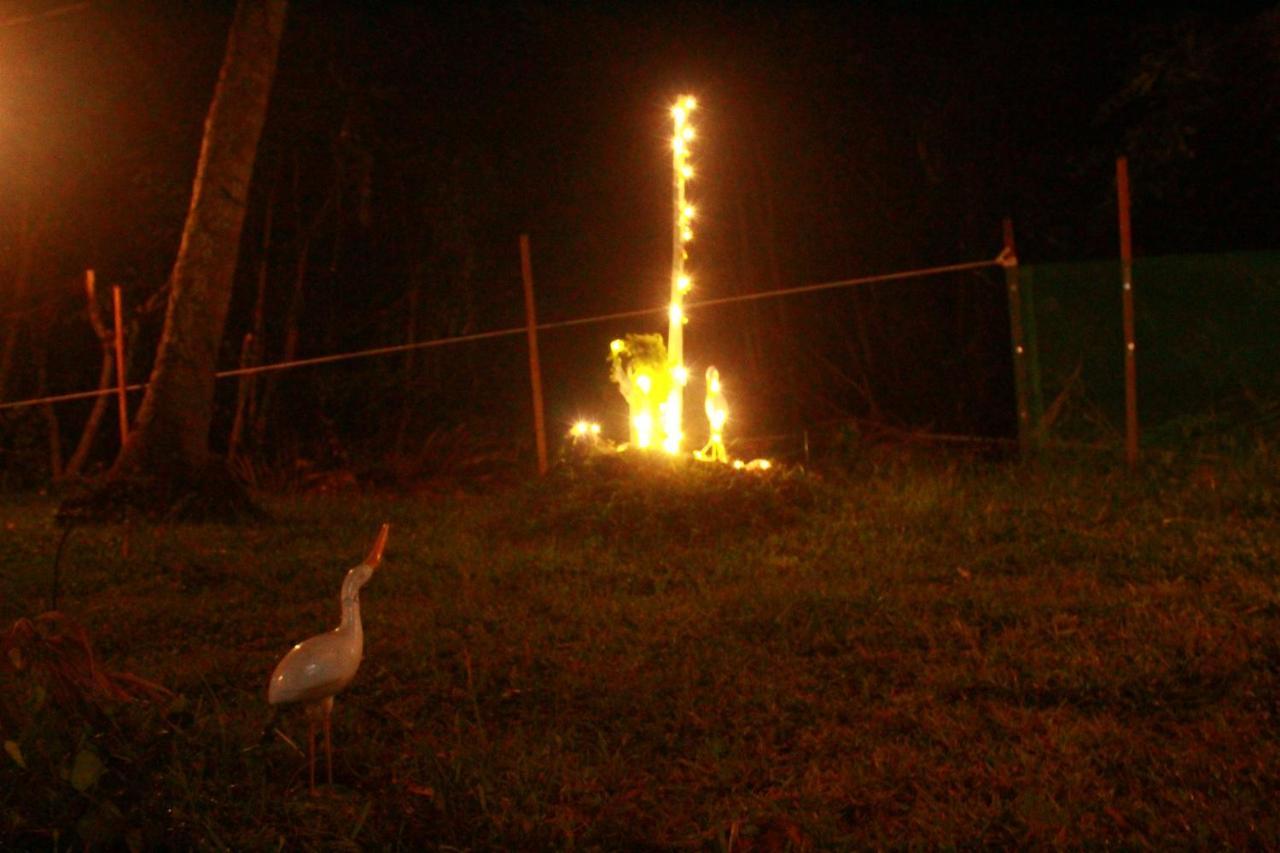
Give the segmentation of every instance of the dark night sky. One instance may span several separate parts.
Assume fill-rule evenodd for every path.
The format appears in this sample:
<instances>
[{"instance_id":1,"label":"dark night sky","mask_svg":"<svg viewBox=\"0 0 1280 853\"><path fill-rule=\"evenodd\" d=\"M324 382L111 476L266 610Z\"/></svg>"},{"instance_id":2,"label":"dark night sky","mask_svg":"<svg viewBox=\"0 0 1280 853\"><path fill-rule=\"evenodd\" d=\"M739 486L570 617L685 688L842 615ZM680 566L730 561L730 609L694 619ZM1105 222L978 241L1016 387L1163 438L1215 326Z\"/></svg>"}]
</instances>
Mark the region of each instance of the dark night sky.
<instances>
[{"instance_id":1,"label":"dark night sky","mask_svg":"<svg viewBox=\"0 0 1280 853\"><path fill-rule=\"evenodd\" d=\"M433 294L431 335L520 322L516 235L530 232L544 318L662 304L670 260L668 106L683 91L698 95L695 198L701 221L691 263L706 296L995 256L1002 216L1014 217L1023 262L1106 257L1116 252L1112 159L1124 151L1132 160L1136 245L1144 254L1274 248L1280 89L1280 10L1263 6L1220 12L1089 12L1014 4L907 4L469 3L442 10L426 4L292 3L270 118L262 143L229 340L236 340L250 296L266 199L274 186L278 229L271 270L283 293L303 228L340 186L338 211L316 225L317 256L308 298L326 307L306 348L322 352L385 333L415 276ZM232 4L103 1L57 18L0 30L5 199L30 198L48 225L40 275L62 281L89 265L126 284L135 303L162 281L171 262ZM11 246L17 207L7 203L0 223ZM64 5L50 0L16 5L31 11Z\"/></svg>"},{"instance_id":2,"label":"dark night sky","mask_svg":"<svg viewBox=\"0 0 1280 853\"><path fill-rule=\"evenodd\" d=\"M1198 136L1186 160L1251 145L1261 155L1272 140L1244 138L1276 130L1254 114L1275 109L1275 17L1270 20L1270 81L1211 56L1256 10L1216 16L1142 12L1123 15L939 4L934 12L903 12L892 4L590 4L481 3L441 11L400 3L357 13L338 3L295 3L261 169L272 169L273 146L324 150L348 110L375 159L375 182L395 183L412 159L448 156L476 161L503 187L503 227L546 232L542 252L565 251L590 279L662 273L665 261L666 106L676 93L692 90L702 98L699 189L710 241L742 196L771 193L793 282L989 252L1002 215L1013 214L1029 259L1069 259L1109 252L1093 220L1108 188L1078 183L1108 177L1101 164L1165 120L1183 119ZM75 194L83 206L118 192L110 183L124 159L189 170L224 38L228 5L100 2L73 14L3 31L7 52L16 52L21 133L38 153L34 181L67 184L69 170L84 173ZM1232 206L1210 186L1184 187L1204 206L1166 234L1138 233L1158 251L1259 247L1268 242L1246 215L1216 231L1193 221ZM1151 100L1111 117L1105 108L1148 63L1178 58L1178 39L1198 39L1216 80L1178 89L1177 68L1158 79ZM1145 151L1132 151L1141 203ZM1247 168L1226 161L1188 179Z\"/></svg>"}]
</instances>

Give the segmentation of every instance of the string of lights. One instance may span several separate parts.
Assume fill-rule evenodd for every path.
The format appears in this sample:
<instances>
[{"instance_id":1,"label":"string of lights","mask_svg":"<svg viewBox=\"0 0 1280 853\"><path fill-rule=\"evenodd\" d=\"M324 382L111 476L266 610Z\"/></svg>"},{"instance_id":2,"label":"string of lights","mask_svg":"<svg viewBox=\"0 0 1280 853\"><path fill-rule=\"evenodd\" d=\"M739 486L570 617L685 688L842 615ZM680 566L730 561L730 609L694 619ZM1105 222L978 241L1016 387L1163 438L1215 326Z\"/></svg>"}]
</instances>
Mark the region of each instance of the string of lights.
<instances>
[{"instance_id":1,"label":"string of lights","mask_svg":"<svg viewBox=\"0 0 1280 853\"><path fill-rule=\"evenodd\" d=\"M690 161L691 145L696 133L690 122L691 113L697 108L696 98L683 95L671 109L673 124L673 259L667 347L668 365L672 379L666 400L660 407L663 426L663 449L672 454L678 452L683 439L683 397L688 375L683 359L683 327L688 318L683 309L684 296L691 289L691 279L685 270L689 244L693 238L692 224L695 212L687 197L687 183L694 175Z\"/></svg>"}]
</instances>

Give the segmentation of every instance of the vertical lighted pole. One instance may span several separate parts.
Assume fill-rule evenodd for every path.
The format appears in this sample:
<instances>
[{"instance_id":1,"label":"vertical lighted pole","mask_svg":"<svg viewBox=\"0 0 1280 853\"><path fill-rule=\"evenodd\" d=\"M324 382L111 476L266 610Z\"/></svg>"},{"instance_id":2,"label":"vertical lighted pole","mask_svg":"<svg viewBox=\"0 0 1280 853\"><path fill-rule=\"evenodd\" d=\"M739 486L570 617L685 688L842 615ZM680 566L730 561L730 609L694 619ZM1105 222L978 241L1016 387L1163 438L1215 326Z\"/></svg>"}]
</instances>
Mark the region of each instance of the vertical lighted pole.
<instances>
[{"instance_id":1,"label":"vertical lighted pole","mask_svg":"<svg viewBox=\"0 0 1280 853\"><path fill-rule=\"evenodd\" d=\"M667 351L673 382L666 402L662 408L664 450L673 454L679 452L682 439L683 390L688 378L683 357L684 296L689 291L691 282L685 268L687 245L693 236L692 225L694 210L687 200L686 185L693 173L689 160L690 144L694 137L694 130L689 121L690 114L696 107L696 100L691 96L683 96L672 108L674 131L672 143L673 155L673 258Z\"/></svg>"}]
</instances>

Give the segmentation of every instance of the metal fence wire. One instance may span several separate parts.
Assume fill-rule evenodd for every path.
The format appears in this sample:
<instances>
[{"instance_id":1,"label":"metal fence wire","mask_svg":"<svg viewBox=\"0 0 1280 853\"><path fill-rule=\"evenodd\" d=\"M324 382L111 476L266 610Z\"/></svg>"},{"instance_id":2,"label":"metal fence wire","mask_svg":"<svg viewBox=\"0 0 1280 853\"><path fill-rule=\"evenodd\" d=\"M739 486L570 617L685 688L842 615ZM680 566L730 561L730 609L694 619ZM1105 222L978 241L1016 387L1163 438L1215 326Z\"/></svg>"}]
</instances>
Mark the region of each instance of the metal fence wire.
<instances>
[{"instance_id":1,"label":"metal fence wire","mask_svg":"<svg viewBox=\"0 0 1280 853\"><path fill-rule=\"evenodd\" d=\"M1280 253L1255 252L1139 258L1133 262L1133 290L1135 298L1138 414L1143 447L1173 449L1280 428ZM1120 446L1125 432L1125 373L1121 302L1121 261L1100 261L1016 266L1021 296L1017 306L1025 348L1026 404L1032 446L1081 443L1106 447ZM1006 260L1003 255L994 259L707 299L687 304L690 311L864 286L896 285L882 295L889 301L910 296L910 288L898 291L897 284L949 275L989 274ZM513 344L529 330L522 326L219 371L218 379L370 359L410 351L506 338ZM664 314L666 307L656 307L537 324L539 332L600 324L602 335L622 321ZM116 389L99 389L0 402L0 410L67 402L116 393ZM521 356L510 353L511 381L521 381ZM551 372L556 373L556 344L552 341L548 353ZM580 357L562 358L581 370ZM127 390L141 390L146 384L134 383ZM956 287L956 278L941 285ZM820 303L813 311L828 313Z\"/></svg>"}]
</instances>

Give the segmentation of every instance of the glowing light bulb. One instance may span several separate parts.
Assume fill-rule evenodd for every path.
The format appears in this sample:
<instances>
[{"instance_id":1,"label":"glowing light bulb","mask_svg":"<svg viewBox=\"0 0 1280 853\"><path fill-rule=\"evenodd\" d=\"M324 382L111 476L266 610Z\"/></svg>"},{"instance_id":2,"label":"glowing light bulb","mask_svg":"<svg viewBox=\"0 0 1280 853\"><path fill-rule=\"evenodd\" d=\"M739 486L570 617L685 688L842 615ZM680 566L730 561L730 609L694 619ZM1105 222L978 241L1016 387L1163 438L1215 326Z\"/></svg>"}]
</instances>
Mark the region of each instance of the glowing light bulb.
<instances>
[{"instance_id":1,"label":"glowing light bulb","mask_svg":"<svg viewBox=\"0 0 1280 853\"><path fill-rule=\"evenodd\" d=\"M688 125L684 126L681 134L683 139L686 141L692 141L695 137L696 133L693 127Z\"/></svg>"},{"instance_id":2,"label":"glowing light bulb","mask_svg":"<svg viewBox=\"0 0 1280 853\"><path fill-rule=\"evenodd\" d=\"M695 173L693 169L690 165L686 164L681 167L681 174L683 178L687 179L691 179Z\"/></svg>"},{"instance_id":3,"label":"glowing light bulb","mask_svg":"<svg viewBox=\"0 0 1280 853\"><path fill-rule=\"evenodd\" d=\"M614 339L610 345L611 352L616 355L622 352L626 346L623 340L619 339Z\"/></svg>"},{"instance_id":4,"label":"glowing light bulb","mask_svg":"<svg viewBox=\"0 0 1280 853\"><path fill-rule=\"evenodd\" d=\"M694 96L685 96L683 99L683 105L687 111L691 111L695 109L697 105L697 102Z\"/></svg>"},{"instance_id":5,"label":"glowing light bulb","mask_svg":"<svg viewBox=\"0 0 1280 853\"><path fill-rule=\"evenodd\" d=\"M676 382L681 386L686 385L688 380L688 370L684 365L680 365L673 369L673 376Z\"/></svg>"},{"instance_id":6,"label":"glowing light bulb","mask_svg":"<svg viewBox=\"0 0 1280 853\"><path fill-rule=\"evenodd\" d=\"M684 294L690 291L692 285L690 276L683 274L677 278L677 289L680 294Z\"/></svg>"},{"instance_id":7,"label":"glowing light bulb","mask_svg":"<svg viewBox=\"0 0 1280 853\"><path fill-rule=\"evenodd\" d=\"M681 232L681 237L682 241L687 242L691 241L693 238L693 233L692 229L685 225Z\"/></svg>"},{"instance_id":8,"label":"glowing light bulb","mask_svg":"<svg viewBox=\"0 0 1280 853\"><path fill-rule=\"evenodd\" d=\"M641 374L636 379L636 384L644 394L649 394L652 388L652 379L646 374Z\"/></svg>"},{"instance_id":9,"label":"glowing light bulb","mask_svg":"<svg viewBox=\"0 0 1280 853\"><path fill-rule=\"evenodd\" d=\"M633 424L636 434L636 443L639 448L648 448L652 443L653 427L654 427L652 415L648 412L642 412L633 417Z\"/></svg>"},{"instance_id":10,"label":"glowing light bulb","mask_svg":"<svg viewBox=\"0 0 1280 853\"><path fill-rule=\"evenodd\" d=\"M683 137L676 137L673 141L673 149L677 155L683 155L687 153L686 143Z\"/></svg>"},{"instance_id":11,"label":"glowing light bulb","mask_svg":"<svg viewBox=\"0 0 1280 853\"><path fill-rule=\"evenodd\" d=\"M578 420L571 428L570 433L575 439L584 438L588 436L599 436L601 432L601 427L599 423L585 420Z\"/></svg>"},{"instance_id":12,"label":"glowing light bulb","mask_svg":"<svg viewBox=\"0 0 1280 853\"><path fill-rule=\"evenodd\" d=\"M708 419L709 439L705 446L694 454L699 460L726 463L730 461L724 445L723 434L728 415L727 406L721 391L718 368L709 365L706 369L706 386L707 392L704 404L704 410Z\"/></svg>"},{"instance_id":13,"label":"glowing light bulb","mask_svg":"<svg viewBox=\"0 0 1280 853\"><path fill-rule=\"evenodd\" d=\"M678 104L672 107L671 112L674 119L678 125L682 125L685 121L687 117L687 108L682 104Z\"/></svg>"},{"instance_id":14,"label":"glowing light bulb","mask_svg":"<svg viewBox=\"0 0 1280 853\"><path fill-rule=\"evenodd\" d=\"M695 208L691 205L687 205L683 208L682 215L685 220L692 220L695 215Z\"/></svg>"},{"instance_id":15,"label":"glowing light bulb","mask_svg":"<svg viewBox=\"0 0 1280 853\"><path fill-rule=\"evenodd\" d=\"M669 315L671 322L684 322L685 320L682 308L677 304L673 303L669 309Z\"/></svg>"}]
</instances>

